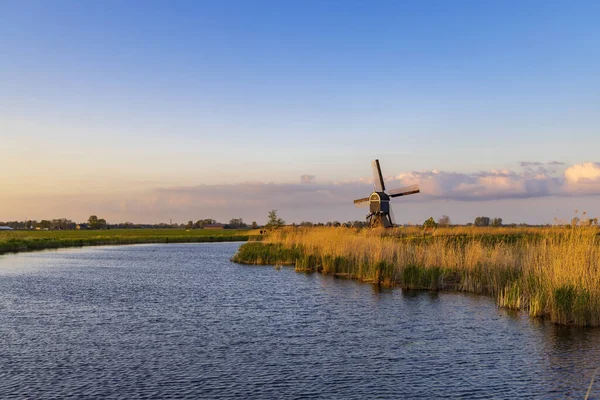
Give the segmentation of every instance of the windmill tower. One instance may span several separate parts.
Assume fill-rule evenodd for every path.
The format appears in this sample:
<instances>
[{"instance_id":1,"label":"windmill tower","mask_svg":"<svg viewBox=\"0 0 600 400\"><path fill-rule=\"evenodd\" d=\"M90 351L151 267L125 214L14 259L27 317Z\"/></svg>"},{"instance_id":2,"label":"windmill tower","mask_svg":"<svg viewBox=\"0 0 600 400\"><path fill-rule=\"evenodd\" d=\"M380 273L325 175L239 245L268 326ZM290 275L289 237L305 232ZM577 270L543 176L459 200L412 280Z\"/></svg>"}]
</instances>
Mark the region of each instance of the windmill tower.
<instances>
[{"instance_id":1,"label":"windmill tower","mask_svg":"<svg viewBox=\"0 0 600 400\"><path fill-rule=\"evenodd\" d=\"M379 160L372 161L372 165L374 180L374 190L369 197L354 200L355 207L364 207L369 206L370 212L367 216L367 220L371 227L383 227L388 228L395 225L395 218L390 203L391 198L420 193L418 185L414 185L402 188L390 190L386 193L385 185L381 171Z\"/></svg>"}]
</instances>

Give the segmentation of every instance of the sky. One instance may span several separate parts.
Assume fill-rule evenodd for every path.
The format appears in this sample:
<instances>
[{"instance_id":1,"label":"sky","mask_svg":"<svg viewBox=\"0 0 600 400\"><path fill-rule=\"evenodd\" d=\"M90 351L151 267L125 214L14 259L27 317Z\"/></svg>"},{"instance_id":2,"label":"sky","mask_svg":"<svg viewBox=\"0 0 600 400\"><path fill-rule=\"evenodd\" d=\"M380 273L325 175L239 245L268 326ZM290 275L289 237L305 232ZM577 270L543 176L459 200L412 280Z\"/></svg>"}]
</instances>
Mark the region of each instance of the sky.
<instances>
[{"instance_id":1,"label":"sky","mask_svg":"<svg viewBox=\"0 0 600 400\"><path fill-rule=\"evenodd\" d=\"M353 207L353 199L367 196L373 188L370 161L379 158L388 188L419 183L422 193L392 200L398 223L420 223L430 216L449 215L454 223L470 222L477 216L502 217L505 222L552 223L554 219L569 220L577 210L600 216L600 3L593 1L487 1L299 1L105 1L101 2L0 0L0 220L69 218L81 222L93 213L111 222L183 222L211 217L224 222L234 217L263 224L272 208L287 222L364 220L365 210Z\"/></svg>"}]
</instances>

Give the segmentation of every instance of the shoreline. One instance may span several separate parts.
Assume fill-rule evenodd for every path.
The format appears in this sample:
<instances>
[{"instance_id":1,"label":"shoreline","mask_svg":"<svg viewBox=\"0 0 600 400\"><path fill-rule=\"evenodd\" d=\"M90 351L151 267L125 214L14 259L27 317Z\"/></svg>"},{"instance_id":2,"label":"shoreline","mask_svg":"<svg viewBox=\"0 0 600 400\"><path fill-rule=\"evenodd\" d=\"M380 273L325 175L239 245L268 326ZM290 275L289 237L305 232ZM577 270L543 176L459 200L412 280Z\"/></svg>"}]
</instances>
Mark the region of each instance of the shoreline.
<instances>
[{"instance_id":1,"label":"shoreline","mask_svg":"<svg viewBox=\"0 0 600 400\"><path fill-rule=\"evenodd\" d=\"M0 236L0 255L54 249L92 246L173 243L205 243L228 242L246 242L252 240L259 240L260 236L252 234L248 231L218 232L148 229L150 230L127 230L93 231L76 232L68 231L42 232L43 233L21 231L13 232Z\"/></svg>"},{"instance_id":2,"label":"shoreline","mask_svg":"<svg viewBox=\"0 0 600 400\"><path fill-rule=\"evenodd\" d=\"M532 317L542 317L560 325L600 327L600 239L596 230L540 230L536 237L524 236L518 240L503 240L501 235L491 242L476 233L466 240L457 240L448 231L442 235L419 238L394 235L393 231L376 232L372 231L334 228L316 228L312 229L286 229L272 233L259 243L247 243L241 246L231 261L251 265L291 265L299 272L317 272L389 287L399 286L403 289L474 293L491 296L501 308L525 311Z\"/></svg>"}]
</instances>

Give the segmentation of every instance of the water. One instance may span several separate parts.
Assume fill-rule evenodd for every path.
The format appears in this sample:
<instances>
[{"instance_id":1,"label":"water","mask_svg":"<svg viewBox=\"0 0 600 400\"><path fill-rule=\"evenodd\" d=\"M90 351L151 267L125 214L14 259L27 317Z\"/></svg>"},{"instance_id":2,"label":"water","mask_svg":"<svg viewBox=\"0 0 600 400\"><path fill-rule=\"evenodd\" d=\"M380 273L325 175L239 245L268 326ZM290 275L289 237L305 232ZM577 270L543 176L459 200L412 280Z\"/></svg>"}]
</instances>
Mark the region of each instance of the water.
<instances>
[{"instance_id":1,"label":"water","mask_svg":"<svg viewBox=\"0 0 600 400\"><path fill-rule=\"evenodd\" d=\"M558 327L520 314L498 309L490 298L468 295L378 289L371 285L315 274L296 273L291 268L249 267L228 262L240 243L208 243L204 244L113 246L0 256L0 398L234 398L562 398L583 398L594 370L600 363L600 330ZM600 399L600 384L592 393Z\"/></svg>"}]
</instances>

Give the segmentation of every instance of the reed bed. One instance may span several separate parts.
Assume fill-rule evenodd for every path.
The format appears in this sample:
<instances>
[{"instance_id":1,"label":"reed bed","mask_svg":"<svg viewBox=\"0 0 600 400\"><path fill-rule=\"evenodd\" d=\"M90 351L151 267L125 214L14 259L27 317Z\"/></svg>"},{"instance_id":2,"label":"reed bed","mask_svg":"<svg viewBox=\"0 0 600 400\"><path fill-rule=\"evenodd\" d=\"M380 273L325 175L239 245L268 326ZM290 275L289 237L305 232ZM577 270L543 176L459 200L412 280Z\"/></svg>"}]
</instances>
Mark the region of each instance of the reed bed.
<instances>
[{"instance_id":1,"label":"reed bed","mask_svg":"<svg viewBox=\"0 0 600 400\"><path fill-rule=\"evenodd\" d=\"M500 306L528 311L531 316L547 317L559 324L583 326L600 326L600 239L597 228L578 227L573 229L561 228L453 228L439 229L432 235L425 236L416 229L375 230L344 228L287 228L272 232L262 242L243 245L233 261L256 264L290 264L300 271L317 271L385 285L397 285L409 289L454 290L493 295Z\"/></svg>"}]
</instances>

